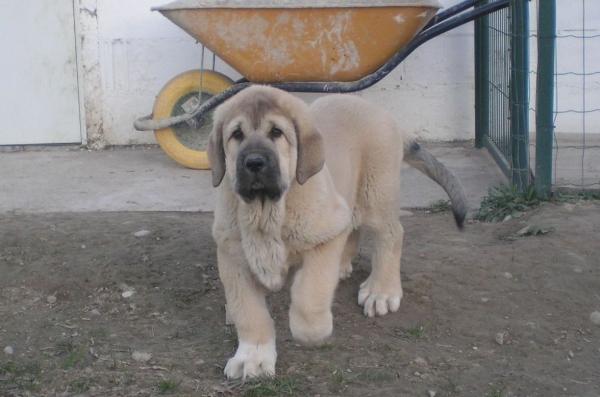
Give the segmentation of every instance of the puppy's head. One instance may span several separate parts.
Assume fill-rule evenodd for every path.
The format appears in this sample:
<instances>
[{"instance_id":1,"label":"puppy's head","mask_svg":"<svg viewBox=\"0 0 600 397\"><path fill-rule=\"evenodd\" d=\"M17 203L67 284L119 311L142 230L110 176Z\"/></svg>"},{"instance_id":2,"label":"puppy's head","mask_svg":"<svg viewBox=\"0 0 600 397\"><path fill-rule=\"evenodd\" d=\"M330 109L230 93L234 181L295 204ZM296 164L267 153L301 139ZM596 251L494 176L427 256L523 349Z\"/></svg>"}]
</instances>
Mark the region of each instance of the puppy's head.
<instances>
[{"instance_id":1,"label":"puppy's head","mask_svg":"<svg viewBox=\"0 0 600 397\"><path fill-rule=\"evenodd\" d=\"M217 108L214 115L214 125L209 138L208 154L212 170L214 187L219 186L225 177L231 182L238 195L247 203L256 199L278 201L294 181L302 184L322 169L324 162L324 153L322 139L312 122L305 103L287 92L266 86L253 86L242 91Z\"/></svg>"}]
</instances>

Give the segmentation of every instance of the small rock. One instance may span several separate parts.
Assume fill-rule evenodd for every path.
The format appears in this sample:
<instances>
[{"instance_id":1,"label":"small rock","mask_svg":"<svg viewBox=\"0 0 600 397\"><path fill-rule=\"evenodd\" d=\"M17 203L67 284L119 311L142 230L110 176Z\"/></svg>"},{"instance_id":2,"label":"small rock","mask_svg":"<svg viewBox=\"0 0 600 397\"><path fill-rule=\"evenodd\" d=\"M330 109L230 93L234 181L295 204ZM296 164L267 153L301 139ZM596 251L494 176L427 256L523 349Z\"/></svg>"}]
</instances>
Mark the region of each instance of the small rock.
<instances>
[{"instance_id":1,"label":"small rock","mask_svg":"<svg viewBox=\"0 0 600 397\"><path fill-rule=\"evenodd\" d=\"M511 220L513 218L512 215L507 215L503 220L502 222L507 222Z\"/></svg>"},{"instance_id":2,"label":"small rock","mask_svg":"<svg viewBox=\"0 0 600 397\"><path fill-rule=\"evenodd\" d=\"M150 234L150 231L146 230L140 230L136 232L135 231L134 236L138 237L142 237L147 235Z\"/></svg>"},{"instance_id":3,"label":"small rock","mask_svg":"<svg viewBox=\"0 0 600 397\"><path fill-rule=\"evenodd\" d=\"M54 295L49 295L46 300L48 302L46 303L52 304L56 303L57 299Z\"/></svg>"},{"instance_id":4,"label":"small rock","mask_svg":"<svg viewBox=\"0 0 600 397\"><path fill-rule=\"evenodd\" d=\"M485 297L483 297L482 299L481 297L481 302L485 303L489 301L489 298Z\"/></svg>"},{"instance_id":5,"label":"small rock","mask_svg":"<svg viewBox=\"0 0 600 397\"><path fill-rule=\"evenodd\" d=\"M572 350L569 350L568 355L570 358L574 358L574 354Z\"/></svg>"},{"instance_id":6,"label":"small rock","mask_svg":"<svg viewBox=\"0 0 600 397\"><path fill-rule=\"evenodd\" d=\"M101 313L100 311L96 309L93 309L89 312L93 315L94 315L98 316L102 314Z\"/></svg>"},{"instance_id":7,"label":"small rock","mask_svg":"<svg viewBox=\"0 0 600 397\"><path fill-rule=\"evenodd\" d=\"M595 324L600 326L600 312L596 311L594 312L592 312L590 316L590 320Z\"/></svg>"},{"instance_id":8,"label":"small rock","mask_svg":"<svg viewBox=\"0 0 600 397\"><path fill-rule=\"evenodd\" d=\"M136 292L132 290L128 290L122 293L122 295L123 298L128 298L132 296L132 295Z\"/></svg>"},{"instance_id":9,"label":"small rock","mask_svg":"<svg viewBox=\"0 0 600 397\"><path fill-rule=\"evenodd\" d=\"M427 361L424 358L417 356L414 361L415 364L420 365L427 365Z\"/></svg>"},{"instance_id":10,"label":"small rock","mask_svg":"<svg viewBox=\"0 0 600 397\"><path fill-rule=\"evenodd\" d=\"M10 355L12 355L14 352L13 348L10 346L6 346L4 349L4 353Z\"/></svg>"},{"instance_id":11,"label":"small rock","mask_svg":"<svg viewBox=\"0 0 600 397\"><path fill-rule=\"evenodd\" d=\"M576 265L573 269L574 272L579 274L583 272L582 268L577 266Z\"/></svg>"},{"instance_id":12,"label":"small rock","mask_svg":"<svg viewBox=\"0 0 600 397\"><path fill-rule=\"evenodd\" d=\"M135 360L139 362L145 363L151 359L152 358L152 354L149 353L139 352L136 351L132 353L132 358Z\"/></svg>"},{"instance_id":13,"label":"small rock","mask_svg":"<svg viewBox=\"0 0 600 397\"><path fill-rule=\"evenodd\" d=\"M495 341L498 345L502 345L504 344L505 338L507 335L507 333L505 332L500 332L495 335Z\"/></svg>"},{"instance_id":14,"label":"small rock","mask_svg":"<svg viewBox=\"0 0 600 397\"><path fill-rule=\"evenodd\" d=\"M352 335L351 338L356 341L359 341L363 339L364 338L360 335Z\"/></svg>"},{"instance_id":15,"label":"small rock","mask_svg":"<svg viewBox=\"0 0 600 397\"><path fill-rule=\"evenodd\" d=\"M201 365L205 364L205 361L201 359L199 359L195 361L195 365Z\"/></svg>"},{"instance_id":16,"label":"small rock","mask_svg":"<svg viewBox=\"0 0 600 397\"><path fill-rule=\"evenodd\" d=\"M429 397L435 397L437 393L434 391L430 390L427 392L428 396Z\"/></svg>"},{"instance_id":17,"label":"small rock","mask_svg":"<svg viewBox=\"0 0 600 397\"><path fill-rule=\"evenodd\" d=\"M420 372L416 372L415 371L414 376L420 377L421 375L421 373Z\"/></svg>"},{"instance_id":18,"label":"small rock","mask_svg":"<svg viewBox=\"0 0 600 397\"><path fill-rule=\"evenodd\" d=\"M510 273L509 272L505 272L503 275L506 279L512 279L513 277L514 276Z\"/></svg>"}]
</instances>

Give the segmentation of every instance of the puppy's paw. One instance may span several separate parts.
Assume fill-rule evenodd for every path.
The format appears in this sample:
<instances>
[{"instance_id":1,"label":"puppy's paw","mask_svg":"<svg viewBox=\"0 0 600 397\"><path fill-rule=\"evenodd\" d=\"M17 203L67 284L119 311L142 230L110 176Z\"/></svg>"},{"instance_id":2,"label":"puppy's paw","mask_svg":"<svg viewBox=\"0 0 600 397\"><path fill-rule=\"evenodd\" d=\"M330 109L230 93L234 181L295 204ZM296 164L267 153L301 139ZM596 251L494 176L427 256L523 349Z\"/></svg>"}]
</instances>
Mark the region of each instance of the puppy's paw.
<instances>
[{"instance_id":1,"label":"puppy's paw","mask_svg":"<svg viewBox=\"0 0 600 397\"><path fill-rule=\"evenodd\" d=\"M290 328L293 338L306 346L321 346L328 337L331 336L333 328L332 316L331 311L328 311L320 313L306 313L292 306L290 309Z\"/></svg>"},{"instance_id":2,"label":"puppy's paw","mask_svg":"<svg viewBox=\"0 0 600 397\"><path fill-rule=\"evenodd\" d=\"M390 312L395 312L399 309L402 296L402 289L400 286L394 287L383 288L379 286L369 277L366 281L361 284L358 296L358 304L364 307L364 314L369 317L373 317L376 315L384 315Z\"/></svg>"},{"instance_id":3,"label":"puppy's paw","mask_svg":"<svg viewBox=\"0 0 600 397\"><path fill-rule=\"evenodd\" d=\"M238 348L234 357L229 360L224 371L225 375L230 379L241 379L245 380L249 377L270 376L275 376L275 365L277 356L275 346L275 339L265 344L253 344L248 342L240 341Z\"/></svg>"},{"instance_id":4,"label":"puppy's paw","mask_svg":"<svg viewBox=\"0 0 600 397\"><path fill-rule=\"evenodd\" d=\"M340 269L339 279L342 280L348 279L350 277L353 270L352 264L349 260L349 262L341 264Z\"/></svg>"}]
</instances>

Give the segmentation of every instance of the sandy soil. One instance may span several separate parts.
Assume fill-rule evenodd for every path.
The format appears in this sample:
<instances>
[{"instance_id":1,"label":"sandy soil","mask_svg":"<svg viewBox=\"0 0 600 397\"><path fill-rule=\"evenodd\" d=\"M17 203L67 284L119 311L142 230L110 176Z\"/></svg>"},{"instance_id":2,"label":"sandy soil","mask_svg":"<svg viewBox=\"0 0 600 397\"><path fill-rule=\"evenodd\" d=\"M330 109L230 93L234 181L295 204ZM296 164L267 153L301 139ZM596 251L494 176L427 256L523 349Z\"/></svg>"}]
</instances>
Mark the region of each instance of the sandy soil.
<instances>
[{"instance_id":1,"label":"sandy soil","mask_svg":"<svg viewBox=\"0 0 600 397\"><path fill-rule=\"evenodd\" d=\"M591 314L600 310L600 204L585 201L579 204L546 205L524 217L501 224L469 223L462 233L455 228L451 215L420 212L403 220L406 232L403 260L404 298L399 313L373 319L365 318L356 302L357 287L368 275L370 251L363 247L352 278L340 284L334 306L334 335L322 349L307 349L293 342L287 326L287 292L272 295L269 303L277 325L279 356L276 381L242 385L226 383L222 374L223 366L235 350L236 340L234 329L225 325L224 298L216 268L215 245L210 235L212 213L81 213L32 215L22 214L0 214L0 350L0 396L133 396L176 395L201 396L239 395L448 396L600 396L600 327L592 321ZM545 234L516 238L516 233L527 225L554 230Z\"/></svg>"}]
</instances>

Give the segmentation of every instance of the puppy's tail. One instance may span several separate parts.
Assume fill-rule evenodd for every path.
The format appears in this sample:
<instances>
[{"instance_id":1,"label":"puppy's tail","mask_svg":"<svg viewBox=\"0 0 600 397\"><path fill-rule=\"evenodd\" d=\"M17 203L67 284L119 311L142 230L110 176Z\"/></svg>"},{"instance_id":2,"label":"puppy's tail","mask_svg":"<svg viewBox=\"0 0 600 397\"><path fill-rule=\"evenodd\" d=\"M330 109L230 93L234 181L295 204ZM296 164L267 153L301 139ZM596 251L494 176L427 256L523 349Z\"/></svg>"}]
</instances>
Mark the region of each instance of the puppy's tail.
<instances>
[{"instance_id":1,"label":"puppy's tail","mask_svg":"<svg viewBox=\"0 0 600 397\"><path fill-rule=\"evenodd\" d=\"M439 184L446 192L450 198L455 219L459 228L463 227L468 207L466 196L460 181L455 177L449 169L437 160L434 156L415 141L411 141L405 144L404 153L404 160Z\"/></svg>"}]
</instances>

